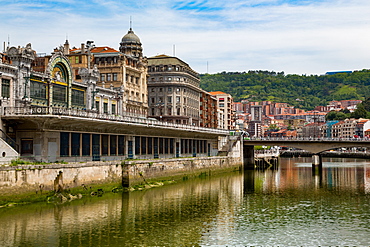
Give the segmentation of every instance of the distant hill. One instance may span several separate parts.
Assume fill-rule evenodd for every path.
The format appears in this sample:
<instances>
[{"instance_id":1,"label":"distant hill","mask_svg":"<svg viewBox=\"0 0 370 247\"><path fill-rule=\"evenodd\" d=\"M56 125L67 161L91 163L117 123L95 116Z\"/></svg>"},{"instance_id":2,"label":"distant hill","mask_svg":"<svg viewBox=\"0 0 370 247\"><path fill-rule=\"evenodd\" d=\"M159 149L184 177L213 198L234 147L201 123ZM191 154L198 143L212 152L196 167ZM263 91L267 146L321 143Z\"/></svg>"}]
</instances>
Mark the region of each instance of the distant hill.
<instances>
[{"instance_id":1,"label":"distant hill","mask_svg":"<svg viewBox=\"0 0 370 247\"><path fill-rule=\"evenodd\" d=\"M234 101L239 101L245 99L252 101L269 101L287 103L301 109L311 110L316 106L323 105L327 105L329 101L336 100L363 100L370 96L370 70L364 70L351 73L338 73L330 75L313 75L309 76L301 75L285 75L284 72L264 71L232 72L224 72L216 74L201 74L201 88L207 91L222 91L230 94L234 97Z\"/></svg>"}]
</instances>

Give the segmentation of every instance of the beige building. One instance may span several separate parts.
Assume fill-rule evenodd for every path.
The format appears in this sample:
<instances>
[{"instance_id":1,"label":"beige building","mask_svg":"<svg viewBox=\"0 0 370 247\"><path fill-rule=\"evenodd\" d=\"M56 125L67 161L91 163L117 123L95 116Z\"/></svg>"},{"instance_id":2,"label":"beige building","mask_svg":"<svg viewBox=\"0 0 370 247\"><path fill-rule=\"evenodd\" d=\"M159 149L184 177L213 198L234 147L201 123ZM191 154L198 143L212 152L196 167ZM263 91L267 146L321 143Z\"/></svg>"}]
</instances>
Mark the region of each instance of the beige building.
<instances>
[{"instance_id":1,"label":"beige building","mask_svg":"<svg viewBox=\"0 0 370 247\"><path fill-rule=\"evenodd\" d=\"M233 120L233 99L231 95L220 91L215 91L217 92L210 92L211 95L217 98L218 111L219 110L220 111L219 116L218 125L219 123L219 128L224 129L234 129Z\"/></svg>"},{"instance_id":2,"label":"beige building","mask_svg":"<svg viewBox=\"0 0 370 247\"><path fill-rule=\"evenodd\" d=\"M165 55L160 55L158 56L148 58L148 74L149 72L148 87L149 109L148 116L163 121L174 123L199 126L200 124L200 95L202 91L199 86L200 84L200 79L198 73L192 70L190 66L179 58Z\"/></svg>"},{"instance_id":3,"label":"beige building","mask_svg":"<svg viewBox=\"0 0 370 247\"><path fill-rule=\"evenodd\" d=\"M114 89L119 92L114 98L121 99L122 105L117 106L123 114L147 117L148 104L147 100L148 96L147 91L147 59L143 55L142 45L138 36L130 29L127 34L122 37L120 44L119 51L107 46L95 47L92 41L87 41L87 44L81 44L81 48L74 48L70 49L68 41L64 44L63 49L72 66L76 81L81 81L81 76L79 73L80 68L94 67L98 69L100 73L99 79L97 85L103 88ZM105 103L98 98L95 104L96 108L99 112L108 110L104 108ZM112 108L107 111L113 114L119 110Z\"/></svg>"}]
</instances>

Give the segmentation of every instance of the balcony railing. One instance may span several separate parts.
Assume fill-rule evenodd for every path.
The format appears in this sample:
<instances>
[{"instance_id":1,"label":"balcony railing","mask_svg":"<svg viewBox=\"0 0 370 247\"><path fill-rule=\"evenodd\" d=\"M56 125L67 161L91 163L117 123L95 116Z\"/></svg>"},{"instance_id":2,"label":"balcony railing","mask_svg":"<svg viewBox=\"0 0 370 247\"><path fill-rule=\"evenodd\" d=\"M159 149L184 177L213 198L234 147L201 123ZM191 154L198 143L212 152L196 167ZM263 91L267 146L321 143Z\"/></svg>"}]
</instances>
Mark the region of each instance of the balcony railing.
<instances>
[{"instance_id":1,"label":"balcony railing","mask_svg":"<svg viewBox=\"0 0 370 247\"><path fill-rule=\"evenodd\" d=\"M197 126L178 124L164 122L152 119L149 119L141 114L126 112L122 115L117 115L95 112L97 111L62 108L54 107L45 107L32 106L28 107L5 107L2 117L13 116L67 116L85 118L129 123L144 124L148 126L152 126L173 128L196 131L205 132L213 134L227 135L229 133L227 130L219 129L206 128Z\"/></svg>"}]
</instances>

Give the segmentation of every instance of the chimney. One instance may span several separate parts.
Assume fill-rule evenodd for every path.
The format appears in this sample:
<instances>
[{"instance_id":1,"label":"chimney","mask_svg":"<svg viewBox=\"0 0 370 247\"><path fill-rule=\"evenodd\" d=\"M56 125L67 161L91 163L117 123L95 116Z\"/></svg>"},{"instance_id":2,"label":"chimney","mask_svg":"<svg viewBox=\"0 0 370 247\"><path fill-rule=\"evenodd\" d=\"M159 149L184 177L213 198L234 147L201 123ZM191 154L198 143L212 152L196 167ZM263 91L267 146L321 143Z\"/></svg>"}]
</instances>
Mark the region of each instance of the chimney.
<instances>
[{"instance_id":1,"label":"chimney","mask_svg":"<svg viewBox=\"0 0 370 247\"><path fill-rule=\"evenodd\" d=\"M85 53L85 44L83 43L81 43L81 53Z\"/></svg>"}]
</instances>

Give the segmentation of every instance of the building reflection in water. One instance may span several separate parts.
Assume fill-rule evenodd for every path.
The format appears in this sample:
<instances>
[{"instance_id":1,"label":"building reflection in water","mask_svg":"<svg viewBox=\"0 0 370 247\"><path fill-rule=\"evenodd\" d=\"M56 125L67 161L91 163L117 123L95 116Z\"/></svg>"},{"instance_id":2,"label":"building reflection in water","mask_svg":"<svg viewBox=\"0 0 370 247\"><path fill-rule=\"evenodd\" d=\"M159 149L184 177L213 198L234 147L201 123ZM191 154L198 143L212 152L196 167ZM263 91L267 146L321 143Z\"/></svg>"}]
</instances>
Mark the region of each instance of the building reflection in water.
<instances>
[{"instance_id":1,"label":"building reflection in water","mask_svg":"<svg viewBox=\"0 0 370 247\"><path fill-rule=\"evenodd\" d=\"M100 198L85 198L60 205L43 203L0 209L0 243L4 246L152 246L166 246L197 245L201 243L216 243L220 245L230 243L230 239L237 239L238 227L259 223L258 218L267 207L289 208L295 203L300 206L303 195L308 195L305 199L334 192L349 195L370 193L370 165L364 160L352 160L324 159L322 172L316 174L312 172L310 159L299 158L295 159L282 159L278 170L266 170L246 171L213 177L206 177L143 191L119 194L107 194ZM241 219L248 219L248 223L240 223ZM338 199L333 199L333 205L338 204ZM261 223L266 220L262 216ZM278 216L285 220L285 216Z\"/></svg>"}]
</instances>

